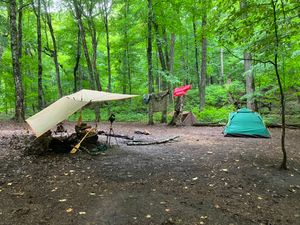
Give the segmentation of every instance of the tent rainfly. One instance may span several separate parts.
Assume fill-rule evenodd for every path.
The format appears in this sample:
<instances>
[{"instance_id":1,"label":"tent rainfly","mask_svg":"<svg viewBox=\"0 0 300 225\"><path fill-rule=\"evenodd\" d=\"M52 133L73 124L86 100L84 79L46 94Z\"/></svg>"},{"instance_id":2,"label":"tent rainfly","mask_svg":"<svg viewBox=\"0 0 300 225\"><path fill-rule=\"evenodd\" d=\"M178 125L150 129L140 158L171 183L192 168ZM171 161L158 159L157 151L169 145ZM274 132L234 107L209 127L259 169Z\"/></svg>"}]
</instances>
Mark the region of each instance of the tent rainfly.
<instances>
[{"instance_id":1,"label":"tent rainfly","mask_svg":"<svg viewBox=\"0 0 300 225\"><path fill-rule=\"evenodd\" d=\"M135 97L138 95L131 95L111 93L99 91L83 89L73 94L68 95L61 98L49 106L26 120L29 125L37 137L41 136L43 134L54 127L59 123L66 119L71 115L80 109L84 106L90 103L110 101L126 99Z\"/></svg>"},{"instance_id":2,"label":"tent rainfly","mask_svg":"<svg viewBox=\"0 0 300 225\"><path fill-rule=\"evenodd\" d=\"M232 112L229 116L229 120L224 130L224 135L227 136L244 137L257 137L270 138L270 134L268 130L265 126L263 121L261 117L258 113L252 111L246 108L242 108L236 112Z\"/></svg>"}]
</instances>

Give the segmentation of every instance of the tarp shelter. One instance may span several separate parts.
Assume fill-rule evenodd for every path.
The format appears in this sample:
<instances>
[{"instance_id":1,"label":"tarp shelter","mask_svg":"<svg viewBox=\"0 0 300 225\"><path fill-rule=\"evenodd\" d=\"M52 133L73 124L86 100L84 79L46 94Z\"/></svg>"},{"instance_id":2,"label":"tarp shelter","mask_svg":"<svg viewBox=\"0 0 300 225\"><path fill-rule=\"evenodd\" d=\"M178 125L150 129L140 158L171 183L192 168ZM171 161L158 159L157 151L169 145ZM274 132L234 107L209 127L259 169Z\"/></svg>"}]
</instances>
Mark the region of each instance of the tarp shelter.
<instances>
[{"instance_id":1,"label":"tarp shelter","mask_svg":"<svg viewBox=\"0 0 300 225\"><path fill-rule=\"evenodd\" d=\"M136 95L131 95L111 93L99 91L82 89L82 90L77 92L73 94L68 95L61 98L49 106L26 120L26 121L30 126L37 137L41 136L43 134L54 127L59 123L66 119L71 115L80 109L84 106L90 103L111 101L118 100L126 99L138 96Z\"/></svg>"},{"instance_id":2,"label":"tarp shelter","mask_svg":"<svg viewBox=\"0 0 300 225\"><path fill-rule=\"evenodd\" d=\"M229 120L224 130L224 134L225 136L248 137L259 137L270 138L270 134L266 127L265 126L263 121L261 117L258 113L252 111L246 108L242 108L236 112L232 112L229 116Z\"/></svg>"}]
</instances>

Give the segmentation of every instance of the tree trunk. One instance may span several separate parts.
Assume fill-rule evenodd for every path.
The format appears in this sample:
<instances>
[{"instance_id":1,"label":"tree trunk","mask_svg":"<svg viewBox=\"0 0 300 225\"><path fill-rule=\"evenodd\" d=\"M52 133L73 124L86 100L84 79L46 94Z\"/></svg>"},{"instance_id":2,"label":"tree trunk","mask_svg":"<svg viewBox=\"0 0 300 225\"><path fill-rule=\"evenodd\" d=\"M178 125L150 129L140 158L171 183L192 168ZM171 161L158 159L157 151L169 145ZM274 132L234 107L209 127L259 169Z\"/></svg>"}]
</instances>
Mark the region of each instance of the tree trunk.
<instances>
[{"instance_id":1,"label":"tree trunk","mask_svg":"<svg viewBox=\"0 0 300 225\"><path fill-rule=\"evenodd\" d=\"M79 28L80 32L81 38L82 43L85 57L88 68L89 74L89 78L90 88L94 90L95 90L95 85L94 81L95 81L93 69L91 61L87 44L86 39L86 34L84 26L82 20L82 14L78 4L77 0L73 0L73 4L75 9L75 14Z\"/></svg>"},{"instance_id":2,"label":"tree trunk","mask_svg":"<svg viewBox=\"0 0 300 225\"><path fill-rule=\"evenodd\" d=\"M169 124L167 124L171 126L178 125L182 125L182 116L184 104L184 96L178 96L176 100L176 102L173 116Z\"/></svg>"},{"instance_id":3,"label":"tree trunk","mask_svg":"<svg viewBox=\"0 0 300 225\"><path fill-rule=\"evenodd\" d=\"M32 2L35 15L36 15L37 23L37 42L38 48L37 46L38 60L38 108L39 110L43 109L45 105L43 91L43 82L42 78L43 74L42 59L42 40L41 17L41 0L37 0L37 5L35 8L34 3L35 2Z\"/></svg>"},{"instance_id":4,"label":"tree trunk","mask_svg":"<svg viewBox=\"0 0 300 225\"><path fill-rule=\"evenodd\" d=\"M111 67L110 50L110 46L109 33L108 16L107 8L105 8L104 18L104 22L106 35L106 40L107 56L107 63L108 79L108 92L111 92L112 90L112 86L111 71Z\"/></svg>"},{"instance_id":5,"label":"tree trunk","mask_svg":"<svg viewBox=\"0 0 300 225\"><path fill-rule=\"evenodd\" d=\"M15 88L16 105L15 106L15 117L16 121L21 122L25 121L24 120L25 115L24 110L24 94L23 87L21 70L20 65L20 47L18 30L17 25L17 7L16 0L10 0L9 5L10 30L11 40L11 50L12 58L13 72Z\"/></svg>"},{"instance_id":6,"label":"tree trunk","mask_svg":"<svg viewBox=\"0 0 300 225\"><path fill-rule=\"evenodd\" d=\"M168 71L170 71L169 64L170 66L170 60L168 46L168 39L167 35L166 28L164 25L162 29L163 38L164 40L163 39L164 50L166 69Z\"/></svg>"},{"instance_id":7,"label":"tree trunk","mask_svg":"<svg viewBox=\"0 0 300 225\"><path fill-rule=\"evenodd\" d=\"M157 49L159 54L159 58L162 70L165 74L167 71L167 66L164 55L162 47L162 44L160 40L160 37L158 25L155 20L154 22L153 20L153 24L155 31L156 37ZM162 112L161 124L162 123L166 123L167 121L167 109L166 107ZM162 89L164 92L167 88L167 85L165 79L162 79ZM165 106L167 107L167 105ZM166 54L167 56L167 53Z\"/></svg>"},{"instance_id":8,"label":"tree trunk","mask_svg":"<svg viewBox=\"0 0 300 225\"><path fill-rule=\"evenodd\" d=\"M221 46L220 53L220 70L221 84L224 84L225 83L224 68L224 50Z\"/></svg>"},{"instance_id":9,"label":"tree trunk","mask_svg":"<svg viewBox=\"0 0 300 225\"><path fill-rule=\"evenodd\" d=\"M127 81L128 77L127 70L127 53L125 48L123 56L123 61L121 65L122 81L122 86L123 94L126 94L127 90ZM126 39L125 37L125 41L126 43Z\"/></svg>"},{"instance_id":10,"label":"tree trunk","mask_svg":"<svg viewBox=\"0 0 300 225\"><path fill-rule=\"evenodd\" d=\"M123 85L122 83L123 88L123 92L126 93L127 89L127 85L128 86L129 92L130 95L132 92L131 74L130 57L130 46L128 34L128 29L129 24L127 22L128 21L129 9L130 5L129 0L125 0L124 15L124 19L126 22L125 27L126 25L127 27L127 29L124 29L124 41L125 47L123 61Z\"/></svg>"},{"instance_id":11,"label":"tree trunk","mask_svg":"<svg viewBox=\"0 0 300 225\"><path fill-rule=\"evenodd\" d=\"M250 52L246 52L245 50L244 55L244 71L246 74L246 94L248 95L247 100L247 107L250 109L254 111L256 110L255 103L253 99L254 87L254 80L252 70L252 57ZM240 5L240 9L242 10L247 7L247 0L241 0ZM242 17L244 18L242 19L246 19L247 15L246 13L243 13Z\"/></svg>"},{"instance_id":12,"label":"tree trunk","mask_svg":"<svg viewBox=\"0 0 300 225\"><path fill-rule=\"evenodd\" d=\"M50 33L53 46L53 51L51 51L53 59L55 65L56 77L58 88L59 97L62 97L63 95L62 87L61 82L60 72L58 60L58 56L56 40L54 33L54 30L52 24L52 19L50 14L48 11L47 2L46 4L45 0L44 0L44 4L45 14L47 22L47 23Z\"/></svg>"},{"instance_id":13,"label":"tree trunk","mask_svg":"<svg viewBox=\"0 0 300 225\"><path fill-rule=\"evenodd\" d=\"M95 24L93 20L93 18L88 18L88 22L91 33L92 41L92 47L93 51L92 60L92 67L95 80L97 89L98 91L102 91L102 86L100 80L100 75L97 68L97 49L98 43L96 29Z\"/></svg>"},{"instance_id":14,"label":"tree trunk","mask_svg":"<svg viewBox=\"0 0 300 225\"><path fill-rule=\"evenodd\" d=\"M77 92L78 90L77 84L78 82L78 71L80 62L81 52L81 46L80 31L78 27L77 42L76 58L76 62L73 70L74 80L74 92Z\"/></svg>"},{"instance_id":15,"label":"tree trunk","mask_svg":"<svg viewBox=\"0 0 300 225\"><path fill-rule=\"evenodd\" d=\"M199 106L200 111L204 109L205 105L205 89L206 85L207 67L207 47L206 28L206 21L207 17L206 16L206 11L205 13L202 17L202 54L201 71L200 90L200 108Z\"/></svg>"},{"instance_id":16,"label":"tree trunk","mask_svg":"<svg viewBox=\"0 0 300 225\"><path fill-rule=\"evenodd\" d=\"M174 33L172 33L171 36L170 50L169 53L169 66L168 64L170 74L173 74L174 70L174 55L175 43L176 37Z\"/></svg>"},{"instance_id":17,"label":"tree trunk","mask_svg":"<svg viewBox=\"0 0 300 225\"><path fill-rule=\"evenodd\" d=\"M254 79L252 69L252 58L251 53L247 52L244 52L244 70L246 74L246 94L248 95L247 100L247 107L252 110L255 111L256 111L255 103L252 96L254 92Z\"/></svg>"},{"instance_id":18,"label":"tree trunk","mask_svg":"<svg viewBox=\"0 0 300 225\"><path fill-rule=\"evenodd\" d=\"M152 59L152 12L152 0L148 0L148 21L147 26L148 24L147 41L147 55L148 73L148 93L151 94L154 92L153 85L153 78ZM153 125L154 124L153 117L153 113L151 101L150 100L149 107L149 118L148 123L149 125Z\"/></svg>"},{"instance_id":19,"label":"tree trunk","mask_svg":"<svg viewBox=\"0 0 300 225\"><path fill-rule=\"evenodd\" d=\"M129 45L127 41L126 46L126 63L127 67L126 65L127 71L128 84L129 88L129 94L132 94L132 89L131 74L130 60L129 49Z\"/></svg>"},{"instance_id":20,"label":"tree trunk","mask_svg":"<svg viewBox=\"0 0 300 225\"><path fill-rule=\"evenodd\" d=\"M173 76L174 70L174 55L175 43L176 37L174 33L172 33L171 36L170 48L169 53L169 66L168 64L169 70L169 75L172 76ZM174 88L171 82L169 85L169 90L170 94L169 95L169 99L172 103L173 105L173 88Z\"/></svg>"},{"instance_id":21,"label":"tree trunk","mask_svg":"<svg viewBox=\"0 0 300 225\"><path fill-rule=\"evenodd\" d=\"M278 57L279 45L278 26L277 21L276 2L273 0L270 2L272 3L273 13L274 26L275 38L275 42L274 61L274 66L277 80L280 92L281 115L282 125L281 145L283 155L283 159L280 168L281 169L287 170L287 153L285 147L285 130L286 126L285 121L285 96L281 81L281 80L278 68Z\"/></svg>"},{"instance_id":22,"label":"tree trunk","mask_svg":"<svg viewBox=\"0 0 300 225\"><path fill-rule=\"evenodd\" d=\"M23 10L18 10L18 37L19 41L18 39L19 44L18 42L19 48L19 56L20 60L22 57L23 41ZM23 0L19 0L19 5L22 6L23 4ZM19 62L20 64L20 69L22 72L21 62Z\"/></svg>"},{"instance_id":23,"label":"tree trunk","mask_svg":"<svg viewBox=\"0 0 300 225\"><path fill-rule=\"evenodd\" d=\"M199 63L199 54L198 45L197 28L195 18L195 16L193 16L193 31L194 39L195 55L195 65L196 77L199 95L200 97L201 89L200 80Z\"/></svg>"}]
</instances>

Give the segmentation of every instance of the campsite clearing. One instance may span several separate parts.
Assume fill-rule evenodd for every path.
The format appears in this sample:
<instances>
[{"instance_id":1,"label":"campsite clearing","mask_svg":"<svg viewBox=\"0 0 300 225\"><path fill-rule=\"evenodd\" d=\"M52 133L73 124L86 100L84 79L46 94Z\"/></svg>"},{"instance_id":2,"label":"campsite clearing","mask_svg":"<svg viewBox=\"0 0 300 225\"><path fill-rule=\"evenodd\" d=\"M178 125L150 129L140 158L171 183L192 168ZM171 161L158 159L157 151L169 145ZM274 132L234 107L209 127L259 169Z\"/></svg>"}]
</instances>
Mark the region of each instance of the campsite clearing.
<instances>
[{"instance_id":1,"label":"campsite clearing","mask_svg":"<svg viewBox=\"0 0 300 225\"><path fill-rule=\"evenodd\" d=\"M281 160L280 129L270 129L272 139L240 138L223 137L222 127L168 127L164 125L147 126L135 123L114 123L114 133L132 136L144 140L161 140L179 135L178 141L160 145L126 146L127 139L118 139L119 145L95 157L81 151L76 154L57 154L51 153L35 154L26 152L25 147L31 137L21 125L10 122L1 122L0 128L0 224L29 224L58 224L62 225L77 224L113 225L139 224L167 225L178 224L194 225L205 224L239 224L299 224L300 218L300 131L287 129L287 146L289 171L278 171ZM136 130L148 130L150 135L134 134ZM101 123L99 129L108 131L109 123ZM67 124L69 131L75 124Z\"/></svg>"}]
</instances>

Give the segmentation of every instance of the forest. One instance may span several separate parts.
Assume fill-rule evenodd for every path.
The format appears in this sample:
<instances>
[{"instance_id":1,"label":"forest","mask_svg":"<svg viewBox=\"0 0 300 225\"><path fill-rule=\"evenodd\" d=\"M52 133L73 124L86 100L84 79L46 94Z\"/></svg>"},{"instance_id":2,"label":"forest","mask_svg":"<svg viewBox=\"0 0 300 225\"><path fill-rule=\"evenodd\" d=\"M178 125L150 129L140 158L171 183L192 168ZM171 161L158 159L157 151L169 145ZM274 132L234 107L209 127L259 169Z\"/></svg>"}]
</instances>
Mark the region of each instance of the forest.
<instances>
[{"instance_id":1,"label":"forest","mask_svg":"<svg viewBox=\"0 0 300 225\"><path fill-rule=\"evenodd\" d=\"M9 1L1 0L0 5L0 116L5 119L12 118L21 121L63 96L84 88L112 92L142 95L167 90L171 91L176 87L186 84L192 84L192 89L185 99L185 110L192 111L200 121L226 122L228 113L238 107L246 106L263 114L267 123L280 123L281 103L285 105L288 123L299 123L300 87L299 63L300 55L299 27L300 23L300 4L298 0L285 1L281 0L261 1L198 1L194 0L146 1L125 0L121 1L95 0L91 1L77 0L13 0ZM107 118L107 109L117 112L119 120L132 121L147 121L148 106L142 103L142 96L129 102L105 105L101 111L102 118ZM168 112L173 110L171 94ZM155 114L154 119L159 121L161 116ZM91 120L95 114L89 113Z\"/></svg>"},{"instance_id":2,"label":"forest","mask_svg":"<svg viewBox=\"0 0 300 225\"><path fill-rule=\"evenodd\" d=\"M300 196L300 0L60 0L0 0L0 200L0 212L2 224L101 224L105 225L144 224L171 225L226 224L232 225L249 224L299 224ZM190 116L190 124L182 124L182 115ZM244 132L236 132L242 126ZM236 130L229 134L232 127Z\"/></svg>"}]
</instances>

